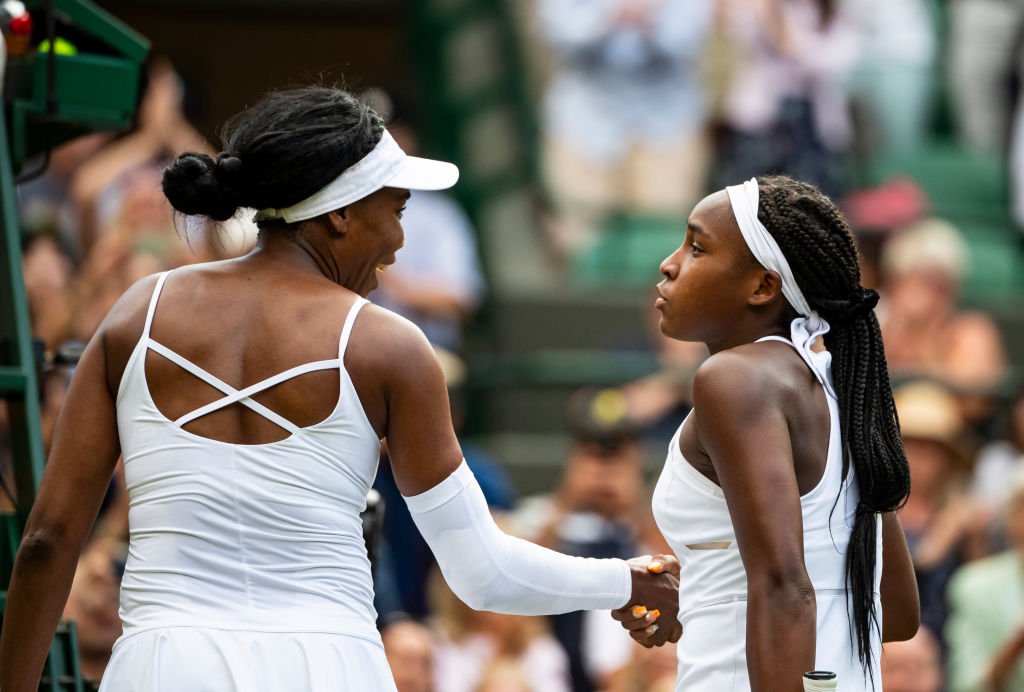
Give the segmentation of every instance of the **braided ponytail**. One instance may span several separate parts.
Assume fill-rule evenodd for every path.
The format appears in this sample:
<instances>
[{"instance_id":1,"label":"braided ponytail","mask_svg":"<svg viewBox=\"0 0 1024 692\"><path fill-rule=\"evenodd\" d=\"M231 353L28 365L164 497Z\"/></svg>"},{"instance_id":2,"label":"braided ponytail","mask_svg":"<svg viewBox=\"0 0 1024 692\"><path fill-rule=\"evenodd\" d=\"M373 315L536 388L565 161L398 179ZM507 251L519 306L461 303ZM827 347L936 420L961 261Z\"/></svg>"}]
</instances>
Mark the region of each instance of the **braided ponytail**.
<instances>
[{"instance_id":1,"label":"braided ponytail","mask_svg":"<svg viewBox=\"0 0 1024 692\"><path fill-rule=\"evenodd\" d=\"M758 216L783 251L810 306L830 322L831 328L823 340L832 357L832 373L839 406L845 460L855 471L860 495L846 559L848 591L859 658L866 671L871 671L871 628L880 628L874 600L878 514L897 510L905 503L910 491L910 478L891 389L879 324L873 310L879 295L861 287L857 251L851 231L835 205L814 186L781 176L759 178L760 202Z\"/></svg>"}]
</instances>

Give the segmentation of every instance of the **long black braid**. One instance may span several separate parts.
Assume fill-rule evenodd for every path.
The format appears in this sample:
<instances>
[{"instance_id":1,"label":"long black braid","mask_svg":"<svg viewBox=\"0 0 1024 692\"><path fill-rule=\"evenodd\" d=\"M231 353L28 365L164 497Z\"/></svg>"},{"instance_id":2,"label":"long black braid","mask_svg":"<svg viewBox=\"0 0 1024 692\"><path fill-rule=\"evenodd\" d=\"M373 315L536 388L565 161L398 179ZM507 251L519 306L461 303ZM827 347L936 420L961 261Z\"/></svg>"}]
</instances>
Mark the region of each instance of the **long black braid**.
<instances>
[{"instance_id":1,"label":"long black braid","mask_svg":"<svg viewBox=\"0 0 1024 692\"><path fill-rule=\"evenodd\" d=\"M831 323L831 329L823 339L832 356L832 373L839 406L845 458L855 469L860 497L846 560L848 588L859 658L866 671L871 671L871 629L880 627L873 597L876 562L876 514L898 510L905 502L910 492L910 476L893 399L878 320L872 310L878 295L861 287L857 248L848 224L831 200L812 185L781 176L759 177L759 219L779 244L809 305Z\"/></svg>"}]
</instances>

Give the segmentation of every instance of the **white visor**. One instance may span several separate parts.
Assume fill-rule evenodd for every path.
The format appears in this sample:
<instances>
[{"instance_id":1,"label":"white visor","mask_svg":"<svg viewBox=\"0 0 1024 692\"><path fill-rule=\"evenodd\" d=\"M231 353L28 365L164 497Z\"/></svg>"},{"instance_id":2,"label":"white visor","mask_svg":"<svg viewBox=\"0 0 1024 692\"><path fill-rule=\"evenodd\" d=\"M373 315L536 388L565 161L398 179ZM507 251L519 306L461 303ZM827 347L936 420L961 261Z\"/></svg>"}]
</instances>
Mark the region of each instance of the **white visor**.
<instances>
[{"instance_id":1,"label":"white visor","mask_svg":"<svg viewBox=\"0 0 1024 692\"><path fill-rule=\"evenodd\" d=\"M255 220L281 219L289 223L305 220L339 209L368 196L385 187L389 187L413 190L440 190L452 187L459 179L459 169L451 163L406 155L386 129L381 139L371 152L362 159L345 170L326 186L309 197L287 208L259 210Z\"/></svg>"},{"instance_id":2,"label":"white visor","mask_svg":"<svg viewBox=\"0 0 1024 692\"><path fill-rule=\"evenodd\" d=\"M434 191L448 189L454 186L459 178L460 172L457 166L448 162L412 156L406 156L404 164L400 168L382 187L387 187L416 190Z\"/></svg>"}]
</instances>

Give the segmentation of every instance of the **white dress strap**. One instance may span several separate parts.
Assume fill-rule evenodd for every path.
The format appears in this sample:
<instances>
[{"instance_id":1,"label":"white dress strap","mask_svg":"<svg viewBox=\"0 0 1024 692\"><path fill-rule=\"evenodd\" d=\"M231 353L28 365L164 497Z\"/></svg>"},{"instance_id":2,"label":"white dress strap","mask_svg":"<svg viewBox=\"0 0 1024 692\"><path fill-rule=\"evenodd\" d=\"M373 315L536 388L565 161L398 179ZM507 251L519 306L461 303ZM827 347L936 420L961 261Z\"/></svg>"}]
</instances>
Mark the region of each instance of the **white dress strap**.
<instances>
[{"instance_id":1,"label":"white dress strap","mask_svg":"<svg viewBox=\"0 0 1024 692\"><path fill-rule=\"evenodd\" d=\"M831 354L827 351L814 351L814 346L818 338L829 331L829 326L827 322L821 319L814 320L806 317L798 317L792 321L790 328L792 334L790 339L775 335L771 335L759 338L757 342L770 341L780 341L789 345L793 348L814 374L825 390L827 395L834 399L838 398L834 389L831 373Z\"/></svg>"},{"instance_id":2,"label":"white dress strap","mask_svg":"<svg viewBox=\"0 0 1024 692\"><path fill-rule=\"evenodd\" d=\"M354 324L359 311L370 301L362 297L358 297L351 307L346 318L339 340L339 353L338 360L343 362L344 357Z\"/></svg>"},{"instance_id":3,"label":"white dress strap","mask_svg":"<svg viewBox=\"0 0 1024 692\"><path fill-rule=\"evenodd\" d=\"M338 359L333 359L302 364L254 384L227 394L223 398L216 400L185 415L176 420L175 424L182 426L198 418L235 403L242 403L246 405L246 401L253 395L277 385L283 382L310 372L338 368L340 363ZM260 411L264 415L280 426L287 429L298 428L286 419L271 411L273 418Z\"/></svg>"},{"instance_id":4,"label":"white dress strap","mask_svg":"<svg viewBox=\"0 0 1024 692\"><path fill-rule=\"evenodd\" d=\"M237 390L202 368L158 342L148 338L147 347L153 350L216 389L227 395L235 394ZM294 434L299 428L292 423L256 401L246 398L238 402L270 420L290 433ZM181 417L173 423L179 427L183 426Z\"/></svg>"},{"instance_id":5,"label":"white dress strap","mask_svg":"<svg viewBox=\"0 0 1024 692\"><path fill-rule=\"evenodd\" d=\"M149 339L151 327L159 297L166 279L171 271L166 271L159 274L148 308L142 335L143 340Z\"/></svg>"},{"instance_id":6,"label":"white dress strap","mask_svg":"<svg viewBox=\"0 0 1024 692\"><path fill-rule=\"evenodd\" d=\"M756 342L777 341L788 345L795 348L792 342L787 338L775 335L769 335L757 339Z\"/></svg>"}]
</instances>

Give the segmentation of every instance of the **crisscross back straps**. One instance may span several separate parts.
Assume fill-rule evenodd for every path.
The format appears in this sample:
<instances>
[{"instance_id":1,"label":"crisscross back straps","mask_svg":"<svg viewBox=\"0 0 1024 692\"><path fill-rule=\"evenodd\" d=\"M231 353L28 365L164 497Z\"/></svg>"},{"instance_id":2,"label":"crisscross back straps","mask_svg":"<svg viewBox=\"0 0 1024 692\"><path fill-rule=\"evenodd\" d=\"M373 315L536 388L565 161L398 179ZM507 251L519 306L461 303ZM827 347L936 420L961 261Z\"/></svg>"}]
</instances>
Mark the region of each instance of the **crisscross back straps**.
<instances>
[{"instance_id":1,"label":"crisscross back straps","mask_svg":"<svg viewBox=\"0 0 1024 692\"><path fill-rule=\"evenodd\" d=\"M235 403L243 403L281 427L293 432L298 429L294 424L270 410L251 400L251 396L293 378L308 373L317 371L337 368L340 364L338 359L334 359L303 364L290 369L242 389L231 392L225 396L177 419L175 424L181 427L196 419ZM260 410L250 405L250 403L260 406Z\"/></svg>"},{"instance_id":2,"label":"crisscross back straps","mask_svg":"<svg viewBox=\"0 0 1024 692\"><path fill-rule=\"evenodd\" d=\"M182 356L154 340L148 339L147 346L180 367L226 395L226 398L237 394L238 390ZM201 408L210 408L209 412L230 404L236 401L261 415L292 434L299 429L296 425L261 404L244 396L221 406L216 406L225 399L220 399ZM199 417L193 412L180 418L173 422L179 427Z\"/></svg>"},{"instance_id":3,"label":"crisscross back straps","mask_svg":"<svg viewBox=\"0 0 1024 692\"><path fill-rule=\"evenodd\" d=\"M168 272L159 276L148 311L143 335L146 346L225 395L221 398L200 407L178 418L173 423L180 428L197 419L236 403L243 405L292 434L300 430L299 426L252 399L252 396L296 377L313 372L343 367L343 358L357 314L368 301L359 297L349 310L339 340L339 356L335 359L317 361L299 365L238 390L176 352L151 338L150 331L158 299Z\"/></svg>"}]
</instances>

